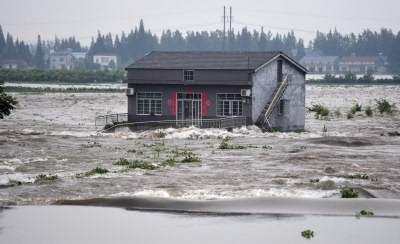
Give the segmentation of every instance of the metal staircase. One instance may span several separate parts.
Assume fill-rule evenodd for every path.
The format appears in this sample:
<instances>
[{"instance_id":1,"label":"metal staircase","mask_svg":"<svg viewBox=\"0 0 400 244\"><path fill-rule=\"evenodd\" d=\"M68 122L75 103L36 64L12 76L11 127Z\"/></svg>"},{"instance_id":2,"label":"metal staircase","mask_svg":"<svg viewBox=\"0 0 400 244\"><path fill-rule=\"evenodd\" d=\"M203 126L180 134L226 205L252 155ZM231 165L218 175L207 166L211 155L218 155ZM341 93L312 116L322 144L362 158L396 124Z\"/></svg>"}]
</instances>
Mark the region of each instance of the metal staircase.
<instances>
[{"instance_id":1,"label":"metal staircase","mask_svg":"<svg viewBox=\"0 0 400 244\"><path fill-rule=\"evenodd\" d=\"M272 94L269 100L259 116L256 122L256 124L263 126L266 122L270 128L271 127L268 120L274 110L280 101L288 85L292 78L292 74L287 74L284 79L283 82L278 82L277 86L275 90Z\"/></svg>"}]
</instances>

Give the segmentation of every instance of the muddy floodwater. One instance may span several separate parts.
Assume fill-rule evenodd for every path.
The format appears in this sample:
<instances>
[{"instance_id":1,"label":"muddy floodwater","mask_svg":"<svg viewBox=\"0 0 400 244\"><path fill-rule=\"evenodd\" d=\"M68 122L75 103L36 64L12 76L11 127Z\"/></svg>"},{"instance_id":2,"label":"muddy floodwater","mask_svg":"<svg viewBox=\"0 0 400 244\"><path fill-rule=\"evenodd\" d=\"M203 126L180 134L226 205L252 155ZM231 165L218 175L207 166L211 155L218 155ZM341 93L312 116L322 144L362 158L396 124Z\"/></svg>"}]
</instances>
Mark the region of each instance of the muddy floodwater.
<instances>
[{"instance_id":1,"label":"muddy floodwater","mask_svg":"<svg viewBox=\"0 0 400 244\"><path fill-rule=\"evenodd\" d=\"M377 99L386 99L391 103L400 101L400 86L326 86L306 85L306 107L321 103L333 113L336 109L342 113L338 118L334 114L327 120L315 119L313 113L306 113L306 133L263 133L255 126L237 128L230 132L218 129L181 128L159 131L100 133L101 127L94 127L94 118L99 115L126 112L126 98L125 94L89 93L84 94L56 93L13 93L21 106L8 117L0 122L0 205L40 205L51 204L64 200L75 200L106 197L166 197L178 199L200 200L274 196L308 198L339 198L340 187L347 186L359 189L361 197L400 199L400 136L388 136L388 132L400 131L400 112L392 116L374 113L372 117L366 116L364 111L358 112L353 119L346 119L347 111L357 103L363 106L374 106ZM153 169L130 168L114 164L122 158L141 164L151 164ZM218 149L226 136L228 145L243 146L244 149ZM87 173L97 168L107 169L108 173L100 174ZM58 176L54 180L38 178L39 174L49 176ZM187 157L195 158L199 162L181 163ZM366 175L368 179L348 178L355 174ZM175 161L170 165L162 162ZM324 125L328 131L323 132Z\"/></svg>"}]
</instances>

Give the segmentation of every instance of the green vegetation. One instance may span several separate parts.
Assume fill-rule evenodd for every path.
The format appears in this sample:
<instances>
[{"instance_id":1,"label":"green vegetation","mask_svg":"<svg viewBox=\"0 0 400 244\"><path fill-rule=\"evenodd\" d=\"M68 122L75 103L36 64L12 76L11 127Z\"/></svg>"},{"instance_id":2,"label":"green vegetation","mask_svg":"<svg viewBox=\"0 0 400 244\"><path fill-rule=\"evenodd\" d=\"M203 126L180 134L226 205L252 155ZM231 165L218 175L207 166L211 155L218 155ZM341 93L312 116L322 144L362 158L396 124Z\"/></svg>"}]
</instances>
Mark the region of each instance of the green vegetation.
<instances>
[{"instance_id":1,"label":"green vegetation","mask_svg":"<svg viewBox=\"0 0 400 244\"><path fill-rule=\"evenodd\" d=\"M355 215L358 220L361 216L363 216L370 217L374 215L374 213L372 211L362 210L360 212L356 212L356 215Z\"/></svg>"},{"instance_id":2,"label":"green vegetation","mask_svg":"<svg viewBox=\"0 0 400 244\"><path fill-rule=\"evenodd\" d=\"M371 106L367 106L365 110L366 115L369 117L371 117L373 114L373 110Z\"/></svg>"},{"instance_id":3,"label":"green vegetation","mask_svg":"<svg viewBox=\"0 0 400 244\"><path fill-rule=\"evenodd\" d=\"M317 177L316 179L310 179L310 182L313 183L318 183L320 181Z\"/></svg>"},{"instance_id":4,"label":"green vegetation","mask_svg":"<svg viewBox=\"0 0 400 244\"><path fill-rule=\"evenodd\" d=\"M6 94L3 90L3 88L4 82L0 80L0 119L2 119L6 116L8 116L10 115L10 111L15 109L18 104L18 102L15 98L10 95Z\"/></svg>"},{"instance_id":5,"label":"green vegetation","mask_svg":"<svg viewBox=\"0 0 400 244\"><path fill-rule=\"evenodd\" d=\"M219 149L247 149L247 147L240 145L230 145L226 142L229 140L229 137L227 137L223 139L219 147Z\"/></svg>"},{"instance_id":6,"label":"green vegetation","mask_svg":"<svg viewBox=\"0 0 400 244\"><path fill-rule=\"evenodd\" d=\"M115 88L105 88L83 87L70 87L62 88L40 87L32 87L12 86L8 86L3 89L7 91L8 92L29 93L123 93L124 91L123 89Z\"/></svg>"},{"instance_id":7,"label":"green vegetation","mask_svg":"<svg viewBox=\"0 0 400 244\"><path fill-rule=\"evenodd\" d=\"M283 132L283 128L281 127L271 127L267 129L266 128L266 132L271 133L279 132L281 133Z\"/></svg>"},{"instance_id":8,"label":"green vegetation","mask_svg":"<svg viewBox=\"0 0 400 244\"><path fill-rule=\"evenodd\" d=\"M99 83L108 82L116 82L120 81L124 79L124 71L84 71L62 70L40 70L36 69L24 70L0 69L0 80L9 81L41 82L60 82L83 83L91 83L95 82Z\"/></svg>"},{"instance_id":9,"label":"green vegetation","mask_svg":"<svg viewBox=\"0 0 400 244\"><path fill-rule=\"evenodd\" d=\"M400 136L400 132L395 131L393 132L388 132L388 135L391 136Z\"/></svg>"},{"instance_id":10,"label":"green vegetation","mask_svg":"<svg viewBox=\"0 0 400 244\"><path fill-rule=\"evenodd\" d=\"M341 195L341 198L358 198L358 193L354 188L342 187L340 191Z\"/></svg>"},{"instance_id":11,"label":"green vegetation","mask_svg":"<svg viewBox=\"0 0 400 244\"><path fill-rule=\"evenodd\" d=\"M180 162L185 163L200 162L202 161L197 157L190 155L187 156Z\"/></svg>"},{"instance_id":12,"label":"green vegetation","mask_svg":"<svg viewBox=\"0 0 400 244\"><path fill-rule=\"evenodd\" d=\"M41 180L56 180L58 179L58 175L54 175L50 174L48 175L42 174L40 174L36 176L36 180L34 181Z\"/></svg>"},{"instance_id":13,"label":"green vegetation","mask_svg":"<svg viewBox=\"0 0 400 244\"><path fill-rule=\"evenodd\" d=\"M326 74L322 79L311 79L307 81L307 83L312 84L321 84L325 83L334 84L347 84L351 83L352 84L396 84L400 83L400 75L396 75L392 76L392 79L388 78L384 78L376 79L372 76L372 70L365 75L361 77L357 78L356 74L352 72L348 72L343 75L335 76L330 74Z\"/></svg>"},{"instance_id":14,"label":"green vegetation","mask_svg":"<svg viewBox=\"0 0 400 244\"><path fill-rule=\"evenodd\" d=\"M272 146L267 145L263 145L262 148L265 149L272 149Z\"/></svg>"},{"instance_id":15,"label":"green vegetation","mask_svg":"<svg viewBox=\"0 0 400 244\"><path fill-rule=\"evenodd\" d=\"M177 163L178 163L175 158L171 158L164 160L161 164L161 166L171 166L171 167L175 165Z\"/></svg>"},{"instance_id":16,"label":"green vegetation","mask_svg":"<svg viewBox=\"0 0 400 244\"><path fill-rule=\"evenodd\" d=\"M309 132L305 129L297 129L293 132L298 133L304 133Z\"/></svg>"},{"instance_id":17,"label":"green vegetation","mask_svg":"<svg viewBox=\"0 0 400 244\"><path fill-rule=\"evenodd\" d=\"M154 170L158 168L157 166L150 164L147 163L142 161L136 160L132 161L131 161L129 165L127 165L127 168L139 169L150 170Z\"/></svg>"},{"instance_id":18,"label":"green vegetation","mask_svg":"<svg viewBox=\"0 0 400 244\"><path fill-rule=\"evenodd\" d=\"M166 134L166 132L162 130L159 130L156 136L158 137L156 138L165 138Z\"/></svg>"},{"instance_id":19,"label":"green vegetation","mask_svg":"<svg viewBox=\"0 0 400 244\"><path fill-rule=\"evenodd\" d=\"M85 148L88 148L101 147L101 144L97 142L93 142L93 143L88 142L88 144L81 145Z\"/></svg>"},{"instance_id":20,"label":"green vegetation","mask_svg":"<svg viewBox=\"0 0 400 244\"><path fill-rule=\"evenodd\" d=\"M315 236L313 235L315 234L314 231L308 230L304 230L306 231L301 232L301 236L307 239L309 239Z\"/></svg>"},{"instance_id":21,"label":"green vegetation","mask_svg":"<svg viewBox=\"0 0 400 244\"><path fill-rule=\"evenodd\" d=\"M337 109L334 111L334 115L338 118L341 117L342 114L341 113L339 109Z\"/></svg>"},{"instance_id":22,"label":"green vegetation","mask_svg":"<svg viewBox=\"0 0 400 244\"><path fill-rule=\"evenodd\" d=\"M353 111L348 111L347 115L347 119L350 119L354 118L354 113L351 112Z\"/></svg>"},{"instance_id":23,"label":"green vegetation","mask_svg":"<svg viewBox=\"0 0 400 244\"><path fill-rule=\"evenodd\" d=\"M131 163L128 159L122 158L120 158L120 160L116 162L113 163L113 165L117 165L124 166L131 164Z\"/></svg>"},{"instance_id":24,"label":"green vegetation","mask_svg":"<svg viewBox=\"0 0 400 244\"><path fill-rule=\"evenodd\" d=\"M84 173L84 176L89 176L97 174L105 174L109 172L107 169L99 168L101 167L96 167L96 168L90 171Z\"/></svg>"},{"instance_id":25,"label":"green vegetation","mask_svg":"<svg viewBox=\"0 0 400 244\"><path fill-rule=\"evenodd\" d=\"M348 177L346 178L353 179L361 179L368 180L369 178L369 176L368 175L364 173L364 174L357 173L355 174L346 176Z\"/></svg>"},{"instance_id":26,"label":"green vegetation","mask_svg":"<svg viewBox=\"0 0 400 244\"><path fill-rule=\"evenodd\" d=\"M378 111L381 115L385 113L388 115L394 115L397 110L395 103L391 104L385 99L379 99L381 100L376 100L376 107Z\"/></svg>"},{"instance_id":27,"label":"green vegetation","mask_svg":"<svg viewBox=\"0 0 400 244\"><path fill-rule=\"evenodd\" d=\"M320 104L316 104L318 105L313 105L313 107L309 108L307 108L307 111L311 112L315 112L315 118L317 119L321 118L322 119L327 119L330 113L329 109Z\"/></svg>"}]
</instances>

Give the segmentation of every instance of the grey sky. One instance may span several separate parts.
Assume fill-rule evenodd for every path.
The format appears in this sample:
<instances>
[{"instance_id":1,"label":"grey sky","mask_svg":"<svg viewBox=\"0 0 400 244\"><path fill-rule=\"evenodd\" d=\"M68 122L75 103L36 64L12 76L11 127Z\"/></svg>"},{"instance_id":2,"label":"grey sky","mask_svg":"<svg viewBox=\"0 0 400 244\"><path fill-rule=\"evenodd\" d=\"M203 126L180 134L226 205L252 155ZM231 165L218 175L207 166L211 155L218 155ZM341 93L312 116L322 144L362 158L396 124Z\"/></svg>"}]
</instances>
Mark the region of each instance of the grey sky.
<instances>
[{"instance_id":1,"label":"grey sky","mask_svg":"<svg viewBox=\"0 0 400 244\"><path fill-rule=\"evenodd\" d=\"M246 25L251 30L255 29L260 30L263 25L265 30L270 30L274 35L278 32L285 33L292 28L298 37L304 38L306 43L314 37L317 30L325 32L336 27L341 33L359 32L367 28L378 32L381 27L391 28L396 34L400 29L400 0L338 0L334 1L316 0L288 0L284 1L258 0L199 0L195 1L175 0L166 1L156 0L70 0L66 1L52 0L0 0L0 23L5 33L9 32L13 35L14 39L19 38L28 42L36 42L38 33L45 40L49 39L54 40L55 35L61 38L74 35L82 44L89 45L92 36L96 36L99 29L103 34L110 32L114 35L125 31L126 33L139 24L140 19L144 20L146 30L151 29L153 33L161 34L163 29L179 29L185 33L189 30L208 30L223 29L221 18L223 14L223 6L227 6L227 15L229 11L229 6L232 6L234 19L233 26L236 32Z\"/></svg>"}]
</instances>

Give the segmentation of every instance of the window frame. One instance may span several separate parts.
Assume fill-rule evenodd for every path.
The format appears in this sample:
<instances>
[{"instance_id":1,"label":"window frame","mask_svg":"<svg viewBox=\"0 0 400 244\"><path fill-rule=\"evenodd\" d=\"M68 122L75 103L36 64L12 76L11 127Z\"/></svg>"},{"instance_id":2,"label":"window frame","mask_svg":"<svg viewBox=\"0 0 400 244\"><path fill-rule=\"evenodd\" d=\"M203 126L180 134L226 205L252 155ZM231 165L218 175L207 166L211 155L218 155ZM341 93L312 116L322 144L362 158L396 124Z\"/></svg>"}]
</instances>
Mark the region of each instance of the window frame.
<instances>
[{"instance_id":1,"label":"window frame","mask_svg":"<svg viewBox=\"0 0 400 244\"><path fill-rule=\"evenodd\" d=\"M183 70L183 81L194 81L195 79L194 70ZM191 75L188 73L191 72ZM192 79L189 79L190 78Z\"/></svg>"},{"instance_id":2,"label":"window frame","mask_svg":"<svg viewBox=\"0 0 400 244\"><path fill-rule=\"evenodd\" d=\"M243 102L242 97L240 93L217 93L216 96L216 116L219 117L226 117L243 116ZM234 103L238 102L238 106L239 114L237 115L233 115ZM225 115L225 101L229 102L228 103L228 108L230 115ZM222 109L221 107L222 114L219 113L219 102L222 101ZM225 98L219 98L219 95L225 95ZM233 96L233 97L229 98L228 95Z\"/></svg>"},{"instance_id":3,"label":"window frame","mask_svg":"<svg viewBox=\"0 0 400 244\"><path fill-rule=\"evenodd\" d=\"M162 92L138 92L136 96L136 115L150 115L161 116L162 114ZM143 101L143 109L139 110L139 100ZM155 111L153 115L152 113L152 108L153 104ZM159 113L157 113L157 107L159 104ZM154 97L155 94L159 94L159 99L158 97ZM148 107L147 111L146 112L145 105L146 107L146 102ZM138 97L143 94L144 94L144 97ZM153 97L150 97L150 94L153 94ZM140 110L143 113L139 113Z\"/></svg>"}]
</instances>

